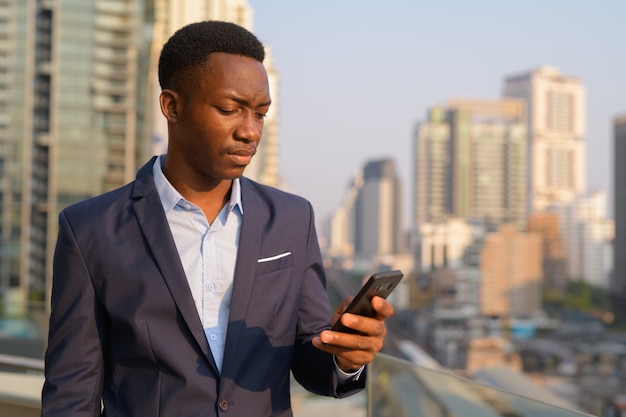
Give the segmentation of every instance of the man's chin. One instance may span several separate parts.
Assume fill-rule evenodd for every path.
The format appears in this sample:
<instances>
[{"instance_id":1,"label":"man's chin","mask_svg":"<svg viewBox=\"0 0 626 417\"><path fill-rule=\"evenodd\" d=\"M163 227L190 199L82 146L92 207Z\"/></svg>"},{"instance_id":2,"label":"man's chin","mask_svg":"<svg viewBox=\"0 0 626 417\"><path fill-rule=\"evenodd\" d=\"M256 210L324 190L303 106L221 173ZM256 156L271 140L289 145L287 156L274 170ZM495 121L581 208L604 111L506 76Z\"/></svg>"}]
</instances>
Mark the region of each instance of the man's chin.
<instances>
[{"instance_id":1,"label":"man's chin","mask_svg":"<svg viewBox=\"0 0 626 417\"><path fill-rule=\"evenodd\" d=\"M248 166L242 166L244 167L239 167L231 169L224 173L224 179L227 179L231 180L242 177L243 176L244 172L247 167Z\"/></svg>"}]
</instances>

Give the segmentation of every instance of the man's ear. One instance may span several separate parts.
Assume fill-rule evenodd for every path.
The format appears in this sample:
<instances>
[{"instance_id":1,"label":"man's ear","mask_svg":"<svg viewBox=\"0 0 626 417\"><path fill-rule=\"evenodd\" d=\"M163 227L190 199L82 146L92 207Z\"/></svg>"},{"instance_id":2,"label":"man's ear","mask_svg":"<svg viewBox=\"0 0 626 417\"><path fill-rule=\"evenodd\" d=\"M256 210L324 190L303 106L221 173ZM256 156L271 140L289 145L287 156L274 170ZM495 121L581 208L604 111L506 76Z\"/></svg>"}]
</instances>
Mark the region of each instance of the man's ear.
<instances>
[{"instance_id":1,"label":"man's ear","mask_svg":"<svg viewBox=\"0 0 626 417\"><path fill-rule=\"evenodd\" d=\"M182 98L179 94L172 90L168 89L163 89L159 97L161 112L166 118L169 122L174 124L178 122L180 107L182 104Z\"/></svg>"}]
</instances>

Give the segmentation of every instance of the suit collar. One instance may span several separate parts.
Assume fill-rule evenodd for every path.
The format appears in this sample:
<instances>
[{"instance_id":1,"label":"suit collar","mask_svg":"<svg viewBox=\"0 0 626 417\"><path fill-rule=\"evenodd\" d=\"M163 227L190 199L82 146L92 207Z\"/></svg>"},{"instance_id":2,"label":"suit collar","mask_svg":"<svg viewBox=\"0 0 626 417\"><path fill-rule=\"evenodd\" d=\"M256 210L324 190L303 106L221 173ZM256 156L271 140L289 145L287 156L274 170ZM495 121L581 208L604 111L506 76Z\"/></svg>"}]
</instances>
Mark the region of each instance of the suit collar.
<instances>
[{"instance_id":1,"label":"suit collar","mask_svg":"<svg viewBox=\"0 0 626 417\"><path fill-rule=\"evenodd\" d=\"M152 192L156 192L152 170L154 162L158 156L153 156L148 162L141 167L137 173L136 178L133 184L132 194L132 198L137 199L145 196Z\"/></svg>"}]
</instances>

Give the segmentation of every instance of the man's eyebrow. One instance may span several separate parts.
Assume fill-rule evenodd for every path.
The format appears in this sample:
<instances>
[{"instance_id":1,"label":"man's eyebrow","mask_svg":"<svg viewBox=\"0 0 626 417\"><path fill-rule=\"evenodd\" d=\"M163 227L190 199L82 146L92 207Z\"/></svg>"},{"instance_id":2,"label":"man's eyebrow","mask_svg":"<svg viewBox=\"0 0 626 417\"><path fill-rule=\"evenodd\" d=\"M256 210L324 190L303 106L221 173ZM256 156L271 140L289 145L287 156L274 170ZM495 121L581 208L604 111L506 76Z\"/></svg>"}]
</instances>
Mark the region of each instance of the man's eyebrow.
<instances>
[{"instance_id":1,"label":"man's eyebrow","mask_svg":"<svg viewBox=\"0 0 626 417\"><path fill-rule=\"evenodd\" d=\"M243 106L251 107L251 103L247 100L236 96L228 96L228 98ZM262 107L271 105L271 99L263 103L258 104L256 107Z\"/></svg>"}]
</instances>

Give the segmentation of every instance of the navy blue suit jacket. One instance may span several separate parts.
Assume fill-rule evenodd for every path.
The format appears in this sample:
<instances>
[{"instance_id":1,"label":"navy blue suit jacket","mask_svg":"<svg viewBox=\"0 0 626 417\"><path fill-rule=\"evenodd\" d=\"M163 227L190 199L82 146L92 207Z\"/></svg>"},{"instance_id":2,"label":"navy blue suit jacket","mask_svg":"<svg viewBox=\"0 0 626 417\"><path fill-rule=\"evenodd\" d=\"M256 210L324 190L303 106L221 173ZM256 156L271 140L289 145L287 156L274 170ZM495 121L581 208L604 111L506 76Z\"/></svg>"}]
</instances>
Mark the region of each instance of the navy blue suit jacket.
<instances>
[{"instance_id":1,"label":"navy blue suit jacket","mask_svg":"<svg viewBox=\"0 0 626 417\"><path fill-rule=\"evenodd\" d=\"M140 170L135 181L119 189L69 207L59 214L59 234L55 255L49 341L46 357L46 379L43 390L42 416L164 416L181 417L204 416L291 416L289 388L289 370L304 387L318 394L341 397L362 389L365 379L338 386L332 356L312 346L311 339L329 326L332 314L325 289L325 278L310 204L302 198L241 178L244 211L222 370L220 375L213 360L152 176L153 159ZM287 252L291 254L269 262L257 261Z\"/></svg>"}]
</instances>

